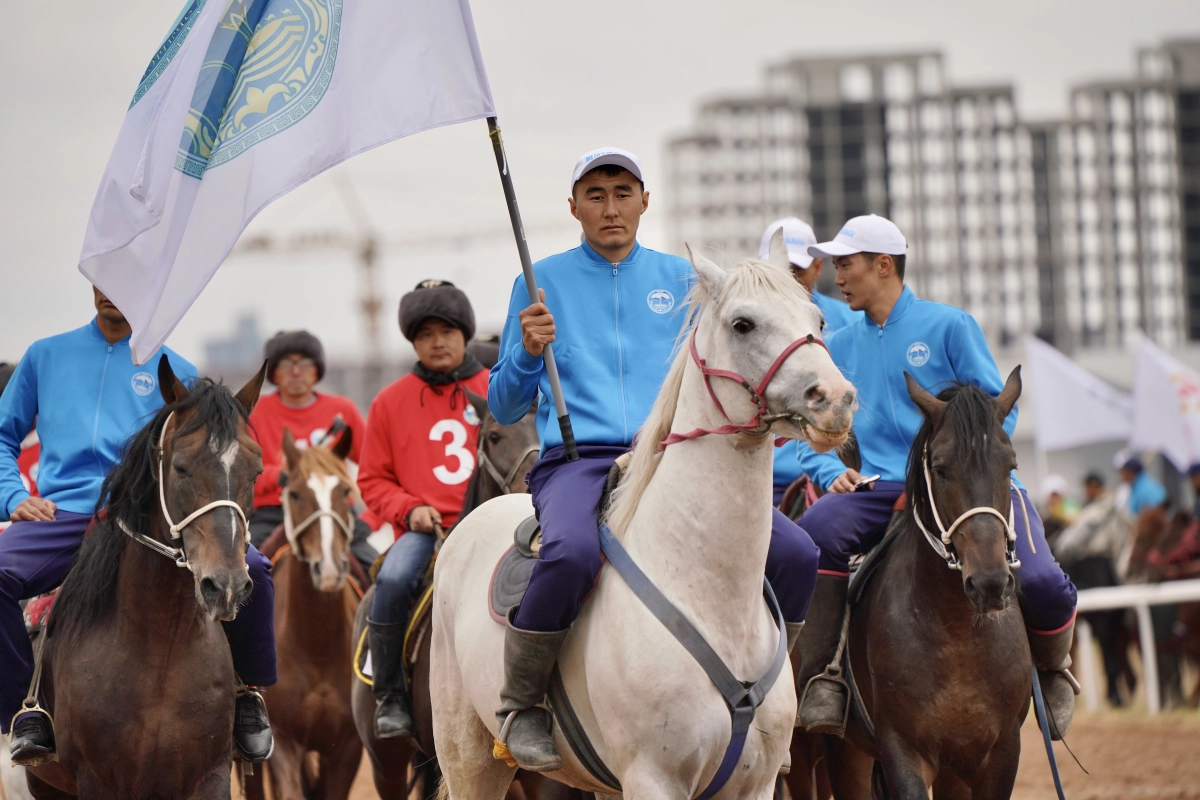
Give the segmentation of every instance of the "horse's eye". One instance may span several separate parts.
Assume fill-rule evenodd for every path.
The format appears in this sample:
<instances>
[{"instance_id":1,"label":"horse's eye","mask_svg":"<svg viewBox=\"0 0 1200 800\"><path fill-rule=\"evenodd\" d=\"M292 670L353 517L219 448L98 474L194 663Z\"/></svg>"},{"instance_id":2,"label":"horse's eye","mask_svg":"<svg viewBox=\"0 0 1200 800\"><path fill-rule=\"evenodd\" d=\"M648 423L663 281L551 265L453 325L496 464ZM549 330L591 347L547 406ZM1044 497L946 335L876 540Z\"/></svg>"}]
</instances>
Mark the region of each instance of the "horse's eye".
<instances>
[{"instance_id":1,"label":"horse's eye","mask_svg":"<svg viewBox=\"0 0 1200 800\"><path fill-rule=\"evenodd\" d=\"M298 501L302 498L299 492L292 490L288 492L289 496L292 500Z\"/></svg>"},{"instance_id":2,"label":"horse's eye","mask_svg":"<svg viewBox=\"0 0 1200 800\"><path fill-rule=\"evenodd\" d=\"M733 329L740 334L747 334L755 329L755 325L752 321L740 318L733 322Z\"/></svg>"},{"instance_id":3,"label":"horse's eye","mask_svg":"<svg viewBox=\"0 0 1200 800\"><path fill-rule=\"evenodd\" d=\"M491 432L487 437L489 442L493 444L497 443L502 439L501 435L497 432Z\"/></svg>"},{"instance_id":4,"label":"horse's eye","mask_svg":"<svg viewBox=\"0 0 1200 800\"><path fill-rule=\"evenodd\" d=\"M174 471L177 475L186 477L188 473L186 468L179 463L174 461L173 466Z\"/></svg>"},{"instance_id":5,"label":"horse's eye","mask_svg":"<svg viewBox=\"0 0 1200 800\"><path fill-rule=\"evenodd\" d=\"M948 479L948 473L946 469L939 466L935 466L933 471L936 476L940 479L944 480Z\"/></svg>"}]
</instances>

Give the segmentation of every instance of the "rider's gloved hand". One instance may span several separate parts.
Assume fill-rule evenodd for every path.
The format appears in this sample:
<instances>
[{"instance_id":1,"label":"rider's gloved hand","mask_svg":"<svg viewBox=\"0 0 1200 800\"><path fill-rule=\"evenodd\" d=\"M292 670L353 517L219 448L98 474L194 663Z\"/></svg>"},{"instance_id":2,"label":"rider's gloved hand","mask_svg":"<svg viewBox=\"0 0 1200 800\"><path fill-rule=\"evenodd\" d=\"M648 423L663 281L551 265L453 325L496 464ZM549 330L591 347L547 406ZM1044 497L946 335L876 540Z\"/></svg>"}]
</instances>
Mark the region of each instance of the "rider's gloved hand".
<instances>
[{"instance_id":1,"label":"rider's gloved hand","mask_svg":"<svg viewBox=\"0 0 1200 800\"><path fill-rule=\"evenodd\" d=\"M11 521L15 522L22 521L51 521L55 520L56 504L48 499L37 497L28 497L15 508L10 516Z\"/></svg>"},{"instance_id":2,"label":"rider's gloved hand","mask_svg":"<svg viewBox=\"0 0 1200 800\"><path fill-rule=\"evenodd\" d=\"M415 508L409 513L406 523L407 530L424 533L433 533L436 525L440 526L442 521L440 513L433 506L423 505Z\"/></svg>"},{"instance_id":3,"label":"rider's gloved hand","mask_svg":"<svg viewBox=\"0 0 1200 800\"><path fill-rule=\"evenodd\" d=\"M555 326L553 317L545 303L545 291L539 288L538 292L542 302L530 305L519 314L522 332L522 341L526 350L532 357L541 357L545 345L555 342Z\"/></svg>"}]
</instances>

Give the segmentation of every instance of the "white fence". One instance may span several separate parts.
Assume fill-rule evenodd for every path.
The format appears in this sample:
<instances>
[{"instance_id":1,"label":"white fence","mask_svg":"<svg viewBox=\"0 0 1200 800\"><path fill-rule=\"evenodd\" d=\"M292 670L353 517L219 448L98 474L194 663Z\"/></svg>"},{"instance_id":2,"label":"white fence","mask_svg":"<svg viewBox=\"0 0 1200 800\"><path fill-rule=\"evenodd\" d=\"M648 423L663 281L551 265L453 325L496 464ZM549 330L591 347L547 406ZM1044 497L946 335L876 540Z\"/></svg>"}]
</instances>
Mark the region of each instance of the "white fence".
<instances>
[{"instance_id":1,"label":"white fence","mask_svg":"<svg viewBox=\"0 0 1200 800\"><path fill-rule=\"evenodd\" d=\"M1145 693L1147 710L1151 715L1160 712L1160 698L1158 678L1156 645L1149 606L1200 601L1200 579L1155 584L1130 585L1083 590L1078 593L1078 610L1082 612L1126 608L1134 608L1137 615L1143 667L1142 683ZM1081 684L1086 708L1091 712L1099 708L1099 682L1092 634L1086 622L1080 619L1076 629Z\"/></svg>"}]
</instances>

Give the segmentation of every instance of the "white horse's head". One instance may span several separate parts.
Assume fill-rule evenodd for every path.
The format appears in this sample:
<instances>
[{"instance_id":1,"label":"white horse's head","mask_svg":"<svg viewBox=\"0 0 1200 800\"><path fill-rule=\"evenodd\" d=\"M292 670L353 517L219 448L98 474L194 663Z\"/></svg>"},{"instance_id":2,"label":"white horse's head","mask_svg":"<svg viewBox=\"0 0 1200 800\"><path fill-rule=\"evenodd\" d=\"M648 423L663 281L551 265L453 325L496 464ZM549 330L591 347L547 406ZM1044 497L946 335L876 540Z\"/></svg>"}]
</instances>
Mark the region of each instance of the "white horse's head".
<instances>
[{"instance_id":1,"label":"white horse's head","mask_svg":"<svg viewBox=\"0 0 1200 800\"><path fill-rule=\"evenodd\" d=\"M763 396L766 414L762 416L774 434L807 441L820 453L845 443L857 405L855 390L839 371L821 341L822 314L806 290L791 277L782 231L776 231L771 241L768 261L748 257L728 271L688 248L698 278L693 299L698 305L694 334L696 351L710 370L724 370L744 377L755 390L769 377ZM764 411L752 391L735 380L710 376L709 384L729 420L739 424Z\"/></svg>"}]
</instances>

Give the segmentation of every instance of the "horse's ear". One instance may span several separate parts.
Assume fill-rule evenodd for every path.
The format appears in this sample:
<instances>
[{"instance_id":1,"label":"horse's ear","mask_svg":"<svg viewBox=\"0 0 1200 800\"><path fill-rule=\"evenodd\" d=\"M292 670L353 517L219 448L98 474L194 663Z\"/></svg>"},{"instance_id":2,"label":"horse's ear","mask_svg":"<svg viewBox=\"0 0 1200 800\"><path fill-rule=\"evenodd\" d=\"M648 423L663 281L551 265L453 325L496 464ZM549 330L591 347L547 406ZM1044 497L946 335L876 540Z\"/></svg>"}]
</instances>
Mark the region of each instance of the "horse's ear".
<instances>
[{"instance_id":1,"label":"horse's ear","mask_svg":"<svg viewBox=\"0 0 1200 800\"><path fill-rule=\"evenodd\" d=\"M931 422L937 422L948 403L935 397L922 387L918 383L906 370L904 374L908 393L911 399Z\"/></svg>"},{"instance_id":2,"label":"horse's ear","mask_svg":"<svg viewBox=\"0 0 1200 800\"><path fill-rule=\"evenodd\" d=\"M1011 411L1022 391L1022 382L1020 372L1021 368L1018 364L1010 374L1003 389L996 399L998 418L1002 424Z\"/></svg>"},{"instance_id":3,"label":"horse's ear","mask_svg":"<svg viewBox=\"0 0 1200 800\"><path fill-rule=\"evenodd\" d=\"M779 227L773 234L770 240L767 262L784 270L790 270L791 266L782 227Z\"/></svg>"},{"instance_id":4,"label":"horse's ear","mask_svg":"<svg viewBox=\"0 0 1200 800\"><path fill-rule=\"evenodd\" d=\"M469 401L473 407L478 417L481 422L491 416L490 411L488 407L486 398L478 395L463 387Z\"/></svg>"},{"instance_id":5,"label":"horse's ear","mask_svg":"<svg viewBox=\"0 0 1200 800\"><path fill-rule=\"evenodd\" d=\"M685 244L692 264L702 286L709 297L716 297L724 287L729 278L729 274L715 263L706 257L694 251L689 244Z\"/></svg>"},{"instance_id":6,"label":"horse's ear","mask_svg":"<svg viewBox=\"0 0 1200 800\"><path fill-rule=\"evenodd\" d=\"M296 447L293 435L289 428L285 426L282 443L282 448L287 464L289 470L297 469L301 458L300 450Z\"/></svg>"},{"instance_id":7,"label":"horse's ear","mask_svg":"<svg viewBox=\"0 0 1200 800\"><path fill-rule=\"evenodd\" d=\"M262 386L266 377L267 361L264 361L262 367L258 373L239 390L235 397L238 402L243 406L247 413L252 412L260 396Z\"/></svg>"},{"instance_id":8,"label":"horse's ear","mask_svg":"<svg viewBox=\"0 0 1200 800\"><path fill-rule=\"evenodd\" d=\"M331 451L334 456L343 461L347 459L352 449L353 441L353 429L347 425L340 437L334 445Z\"/></svg>"},{"instance_id":9,"label":"horse's ear","mask_svg":"<svg viewBox=\"0 0 1200 800\"><path fill-rule=\"evenodd\" d=\"M181 401L189 395L188 391L172 370L168 357L165 353L160 356L158 367L158 378L161 395L167 405Z\"/></svg>"}]
</instances>

